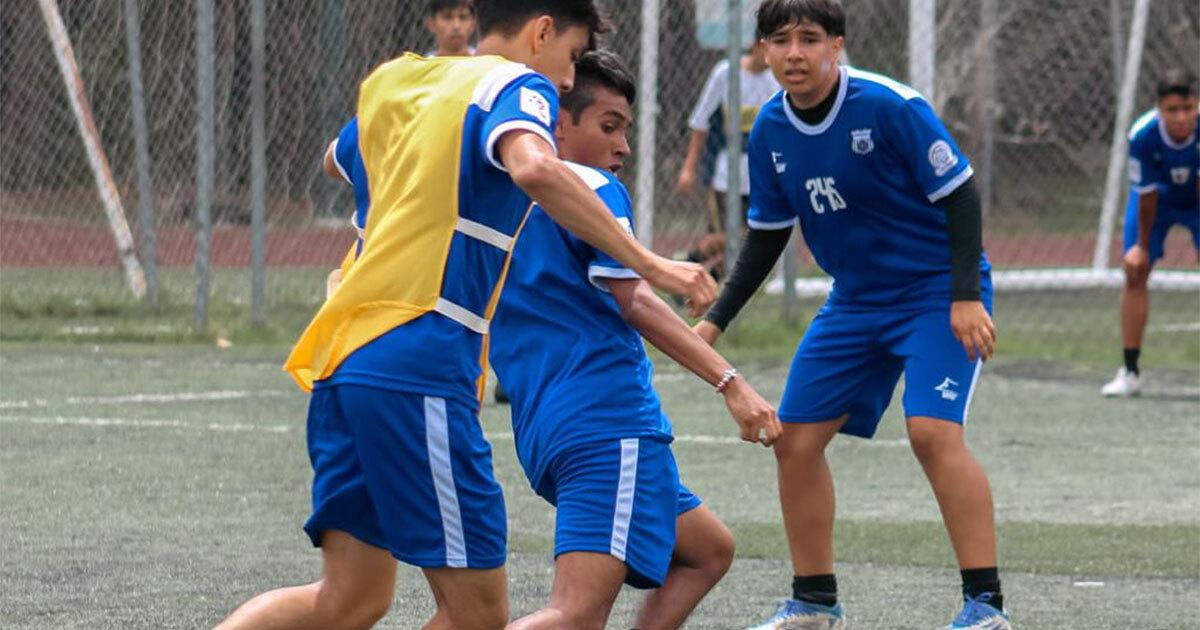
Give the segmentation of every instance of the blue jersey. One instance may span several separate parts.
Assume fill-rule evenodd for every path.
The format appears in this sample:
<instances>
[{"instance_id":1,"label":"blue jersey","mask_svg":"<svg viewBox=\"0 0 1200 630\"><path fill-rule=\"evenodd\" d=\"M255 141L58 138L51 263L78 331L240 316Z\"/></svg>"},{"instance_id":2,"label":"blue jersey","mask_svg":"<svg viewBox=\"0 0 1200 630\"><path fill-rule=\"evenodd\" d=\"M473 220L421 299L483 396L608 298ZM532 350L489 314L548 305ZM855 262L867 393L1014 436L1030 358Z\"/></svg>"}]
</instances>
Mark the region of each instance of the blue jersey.
<instances>
[{"instance_id":1,"label":"blue jersey","mask_svg":"<svg viewBox=\"0 0 1200 630\"><path fill-rule=\"evenodd\" d=\"M357 118L353 118L341 131L334 145L334 161L339 173L345 182L352 185L355 202L355 211L351 221L359 237L357 245L358 253L361 253L363 239L370 202L370 197L365 168L358 145L358 131Z\"/></svg>"},{"instance_id":2,"label":"blue jersey","mask_svg":"<svg viewBox=\"0 0 1200 630\"><path fill-rule=\"evenodd\" d=\"M1159 207L1168 210L1187 210L1195 212L1200 205L1200 191L1197 186L1200 173L1200 134L1194 129L1190 137L1182 142L1176 142L1168 134L1165 126L1156 109L1146 113L1132 127L1129 138L1130 144L1129 170L1132 190L1140 194L1157 191ZM1200 112L1197 117L1200 122Z\"/></svg>"},{"instance_id":3,"label":"blue jersey","mask_svg":"<svg viewBox=\"0 0 1200 630\"><path fill-rule=\"evenodd\" d=\"M466 223L484 238L490 238L493 231L482 225L487 215L497 218L510 215L518 221L532 201L514 184L495 153L495 143L506 132L521 129L537 133L553 146L558 109L558 90L544 77L517 64L504 64L478 82L463 124L461 145L446 149L458 153L458 201L460 217L479 217ZM451 398L477 408L483 337L464 329L463 324L438 311L424 314L375 338L349 355L329 378L318 382L317 386L352 384ZM478 292L471 279L500 272L505 257L474 255L469 247L487 249L487 242L480 245L465 241L467 256L447 260L444 294ZM358 133L354 120L343 131L336 148L340 168L362 164L359 143L342 140ZM353 169L347 170L357 198L356 226L366 226L370 202L365 172L360 180ZM458 303L486 301L487 295L456 296ZM475 259L487 262L487 275L470 266ZM368 251L372 244L369 232L363 245ZM451 282L451 278L467 279Z\"/></svg>"},{"instance_id":4,"label":"blue jersey","mask_svg":"<svg viewBox=\"0 0 1200 630\"><path fill-rule=\"evenodd\" d=\"M489 358L510 399L517 452L532 485L538 488L554 455L579 444L614 439L646 437L670 442L671 428L652 385L653 366L646 356L641 336L624 320L614 299L606 290L607 278L637 278L636 273L562 229L536 205L521 233L492 327ZM632 210L625 187L609 173L571 163L572 167L609 207L618 221L632 231Z\"/></svg>"},{"instance_id":5,"label":"blue jersey","mask_svg":"<svg viewBox=\"0 0 1200 630\"><path fill-rule=\"evenodd\" d=\"M785 101L787 93L780 91L763 107L752 130L748 148L751 184L750 228L783 229L798 220L806 243L823 270L835 279L829 306L949 306L951 265L945 212L935 205L973 176L972 168L928 103L916 91L883 76L843 67L835 103L825 120L817 125L804 124ZM980 271L990 269L985 255L981 256Z\"/></svg>"}]
</instances>

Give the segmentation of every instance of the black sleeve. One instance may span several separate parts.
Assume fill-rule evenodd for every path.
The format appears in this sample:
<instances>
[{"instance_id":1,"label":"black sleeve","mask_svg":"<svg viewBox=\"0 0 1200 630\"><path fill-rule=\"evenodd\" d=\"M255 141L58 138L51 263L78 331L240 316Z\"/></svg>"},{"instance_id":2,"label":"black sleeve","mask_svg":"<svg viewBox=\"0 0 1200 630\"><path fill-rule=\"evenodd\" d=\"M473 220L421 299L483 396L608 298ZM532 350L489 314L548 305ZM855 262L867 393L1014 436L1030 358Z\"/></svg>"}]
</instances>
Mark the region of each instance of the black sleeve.
<instances>
[{"instance_id":1,"label":"black sleeve","mask_svg":"<svg viewBox=\"0 0 1200 630\"><path fill-rule=\"evenodd\" d=\"M982 216L981 199L972 177L939 202L938 206L946 212L951 264L951 301L979 301L981 297L981 277L979 267L982 250Z\"/></svg>"},{"instance_id":2,"label":"black sleeve","mask_svg":"<svg viewBox=\"0 0 1200 630\"><path fill-rule=\"evenodd\" d=\"M789 226L785 229L771 230L749 229L743 242L735 265L723 289L717 302L709 311L705 318L722 330L726 328L770 273L779 257L786 247L793 228Z\"/></svg>"}]
</instances>

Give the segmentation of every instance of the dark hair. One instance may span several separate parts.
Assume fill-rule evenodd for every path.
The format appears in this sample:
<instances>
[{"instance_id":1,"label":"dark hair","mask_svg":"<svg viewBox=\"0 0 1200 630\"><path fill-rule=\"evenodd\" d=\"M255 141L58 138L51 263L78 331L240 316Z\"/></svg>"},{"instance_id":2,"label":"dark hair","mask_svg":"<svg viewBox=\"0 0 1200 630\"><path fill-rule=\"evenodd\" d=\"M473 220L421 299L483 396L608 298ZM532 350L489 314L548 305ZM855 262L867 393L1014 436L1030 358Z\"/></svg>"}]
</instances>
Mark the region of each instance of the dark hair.
<instances>
[{"instance_id":1,"label":"dark hair","mask_svg":"<svg viewBox=\"0 0 1200 630\"><path fill-rule=\"evenodd\" d=\"M1170 95L1178 95L1186 99L1197 94L1197 79L1195 74L1183 67L1174 67L1165 71L1158 82L1157 89L1157 97L1161 99Z\"/></svg>"},{"instance_id":2,"label":"dark hair","mask_svg":"<svg viewBox=\"0 0 1200 630\"><path fill-rule=\"evenodd\" d=\"M583 54L575 65L575 79L573 88L560 97L560 108L570 112L574 123L578 124L583 111L595 103L595 91L597 87L610 89L624 96L632 107L636 97L636 85L634 77L620 56L606 49L599 49Z\"/></svg>"},{"instance_id":3,"label":"dark hair","mask_svg":"<svg viewBox=\"0 0 1200 630\"><path fill-rule=\"evenodd\" d=\"M473 0L430 0L427 9L427 13L428 17L433 17L442 11L465 8L473 15L475 14L475 4Z\"/></svg>"},{"instance_id":4,"label":"dark hair","mask_svg":"<svg viewBox=\"0 0 1200 630\"><path fill-rule=\"evenodd\" d=\"M480 36L485 36L494 32L510 37L515 35L529 21L543 15L548 15L554 19L559 33L572 26L583 26L589 30L589 48L594 48L594 36L610 31L607 20L603 17L594 0L477 0L477 17Z\"/></svg>"},{"instance_id":5,"label":"dark hair","mask_svg":"<svg viewBox=\"0 0 1200 630\"><path fill-rule=\"evenodd\" d=\"M780 29L794 23L798 23L808 20L822 27L830 37L845 36L845 14L838 0L764 0L756 12L757 22L756 36L761 39L766 38Z\"/></svg>"}]
</instances>

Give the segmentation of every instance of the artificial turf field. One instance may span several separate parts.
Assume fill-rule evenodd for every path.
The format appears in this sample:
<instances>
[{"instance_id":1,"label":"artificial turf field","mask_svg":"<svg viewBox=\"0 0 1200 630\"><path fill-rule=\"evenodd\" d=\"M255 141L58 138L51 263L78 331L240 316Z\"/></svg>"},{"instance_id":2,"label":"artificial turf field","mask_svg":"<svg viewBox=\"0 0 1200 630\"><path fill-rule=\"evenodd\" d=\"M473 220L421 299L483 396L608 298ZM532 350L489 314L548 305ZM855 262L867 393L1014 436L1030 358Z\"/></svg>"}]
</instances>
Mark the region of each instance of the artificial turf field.
<instances>
[{"instance_id":1,"label":"artificial turf field","mask_svg":"<svg viewBox=\"0 0 1200 630\"><path fill-rule=\"evenodd\" d=\"M317 578L320 558L299 528L308 511L310 471L304 444L305 397L278 368L286 348L276 345L216 349L209 345L8 341L0 345L0 628L205 628L258 591ZM967 438L990 474L996 500L1002 568L1010 611L1018 628L1195 628L1200 578L1200 369L1190 358L1173 367L1148 368L1150 390L1139 400L1103 401L1096 392L1113 367L1009 357L987 365L973 403ZM947 622L958 608L958 577L933 498L905 441L898 397L874 442L838 437L829 451L837 484L839 581L852 628L935 628ZM733 423L708 387L660 361L657 385L679 436L675 448L684 481L733 528L740 549L733 568L693 616L687 628L742 628L768 613L791 585L770 451L737 442ZM547 600L551 578L552 512L526 485L509 436L507 407L487 406L481 418L494 446L497 475L505 487L510 521L510 593L514 615L531 612ZM378 628L418 628L433 608L422 578L414 569L401 568L393 609ZM779 400L787 362L774 358L739 362L768 399ZM627 629L638 595L629 589L619 599L610 627ZM1192 357L1195 331L1172 337ZM1181 321L1195 321L1195 311L1186 306ZM11 312L2 326L14 330Z\"/></svg>"}]
</instances>

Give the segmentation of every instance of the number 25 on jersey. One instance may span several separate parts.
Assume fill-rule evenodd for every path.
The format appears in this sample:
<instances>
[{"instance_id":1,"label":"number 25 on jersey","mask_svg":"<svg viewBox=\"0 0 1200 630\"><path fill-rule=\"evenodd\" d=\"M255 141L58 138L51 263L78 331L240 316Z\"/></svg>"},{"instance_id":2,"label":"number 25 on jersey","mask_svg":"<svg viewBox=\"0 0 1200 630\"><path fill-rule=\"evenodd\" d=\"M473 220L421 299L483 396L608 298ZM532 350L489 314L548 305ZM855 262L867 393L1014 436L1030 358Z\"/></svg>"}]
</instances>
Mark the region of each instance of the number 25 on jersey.
<instances>
[{"instance_id":1,"label":"number 25 on jersey","mask_svg":"<svg viewBox=\"0 0 1200 630\"><path fill-rule=\"evenodd\" d=\"M805 186L810 194L810 199L813 211L818 214L824 214L827 208L820 198L824 197L832 211L838 211L846 208L846 203L836 189L834 177L819 177L807 179Z\"/></svg>"}]
</instances>

